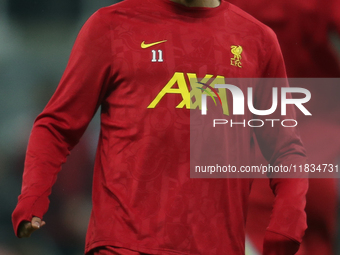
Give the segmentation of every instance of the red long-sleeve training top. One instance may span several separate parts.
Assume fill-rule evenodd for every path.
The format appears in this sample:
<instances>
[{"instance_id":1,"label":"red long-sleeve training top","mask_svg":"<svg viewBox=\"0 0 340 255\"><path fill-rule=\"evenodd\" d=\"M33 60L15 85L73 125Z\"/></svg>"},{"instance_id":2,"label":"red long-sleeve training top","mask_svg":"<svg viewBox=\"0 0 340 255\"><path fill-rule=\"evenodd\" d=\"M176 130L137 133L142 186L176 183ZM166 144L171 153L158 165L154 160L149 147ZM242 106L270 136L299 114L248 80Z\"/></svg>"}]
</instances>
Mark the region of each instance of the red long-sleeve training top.
<instances>
[{"instance_id":1,"label":"red long-sleeve training top","mask_svg":"<svg viewBox=\"0 0 340 255\"><path fill-rule=\"evenodd\" d=\"M101 129L96 158L93 181L93 207L86 239L86 253L95 247L110 245L152 254L244 254L245 224L248 197L252 179L191 179L189 171L190 124L189 111L191 98L188 94L194 82L209 75L220 82L229 77L247 78L252 77L285 77L285 69L280 49L274 33L261 23L234 6L223 0L217 8L188 7L166 0L128 0L99 10L88 20L80 32L73 49L66 70L54 95L46 107L36 120L30 137L24 170L22 192L13 215L13 224L16 232L21 221L30 221L32 216L42 217L47 212L51 188L61 167L70 151L79 140L97 109L101 105ZM306 227L306 220L304 210L307 181L303 179L271 179L271 187L277 196L268 233L276 238L299 242ZM264 154L273 164L288 162L302 163L305 159L304 149L294 128L272 127L268 125L255 133ZM247 155L251 155L251 135L241 138L242 133L236 133L229 138L235 140L235 147ZM271 96L271 90L257 89L255 95L258 109L267 109ZM242 46L242 51L231 51L233 46ZM251 134L254 130L248 126L243 132Z\"/></svg>"}]
</instances>

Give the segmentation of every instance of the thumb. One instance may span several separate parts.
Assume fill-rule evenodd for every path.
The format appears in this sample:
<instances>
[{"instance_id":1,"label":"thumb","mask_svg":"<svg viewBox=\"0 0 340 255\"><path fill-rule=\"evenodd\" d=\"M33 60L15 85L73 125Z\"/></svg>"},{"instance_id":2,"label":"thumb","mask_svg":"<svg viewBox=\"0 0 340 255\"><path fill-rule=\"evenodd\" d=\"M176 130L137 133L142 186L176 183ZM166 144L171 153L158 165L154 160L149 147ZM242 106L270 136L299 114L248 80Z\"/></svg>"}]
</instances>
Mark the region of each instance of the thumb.
<instances>
[{"instance_id":1,"label":"thumb","mask_svg":"<svg viewBox=\"0 0 340 255\"><path fill-rule=\"evenodd\" d=\"M33 217L31 221L31 224L32 228L37 229L39 229L42 225L42 221L41 219L37 217Z\"/></svg>"}]
</instances>

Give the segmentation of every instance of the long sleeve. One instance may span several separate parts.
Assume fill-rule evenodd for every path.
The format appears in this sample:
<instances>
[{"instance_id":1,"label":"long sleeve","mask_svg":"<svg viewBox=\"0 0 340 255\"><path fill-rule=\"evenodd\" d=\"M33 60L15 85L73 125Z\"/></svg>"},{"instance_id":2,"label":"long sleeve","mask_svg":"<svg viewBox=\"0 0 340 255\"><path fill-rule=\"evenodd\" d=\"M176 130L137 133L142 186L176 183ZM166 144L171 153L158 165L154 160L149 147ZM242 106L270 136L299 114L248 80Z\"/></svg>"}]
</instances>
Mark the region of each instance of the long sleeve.
<instances>
[{"instance_id":1,"label":"long sleeve","mask_svg":"<svg viewBox=\"0 0 340 255\"><path fill-rule=\"evenodd\" d=\"M270 185L275 197L273 208L269 225L267 229L264 241L264 255L279 254L296 254L307 226L306 221L305 207L306 201L306 195L308 188L308 178L278 178L270 174ZM263 155L271 165L275 166L284 165L298 165L306 163L306 157L305 150L296 129L292 127L284 127L277 121L274 127L270 125L265 128L259 128L255 130L256 137ZM279 44L274 34L267 50L268 61L265 64L265 77L270 78L286 78L284 63ZM258 88L256 92L256 100L257 109L270 109L273 100L268 100L272 94L272 87L279 87L279 89L288 85L285 79L265 79L270 82L264 82ZM296 119L294 107L288 104L286 116L281 116L279 109L269 116L256 116L256 118L271 119ZM306 176L296 176L300 177Z\"/></svg>"},{"instance_id":2,"label":"long sleeve","mask_svg":"<svg viewBox=\"0 0 340 255\"><path fill-rule=\"evenodd\" d=\"M26 155L21 194L18 199L18 203L12 215L13 226L16 234L20 223L25 220L30 221L33 215L42 218L48 209L49 201L48 197L55 182L59 171L71 149L76 145L90 121L105 97L110 85L112 56L111 49L110 26L103 21L99 9L86 23L81 30L73 47L68 64L56 91L43 111L35 121L30 137Z\"/></svg>"}]
</instances>

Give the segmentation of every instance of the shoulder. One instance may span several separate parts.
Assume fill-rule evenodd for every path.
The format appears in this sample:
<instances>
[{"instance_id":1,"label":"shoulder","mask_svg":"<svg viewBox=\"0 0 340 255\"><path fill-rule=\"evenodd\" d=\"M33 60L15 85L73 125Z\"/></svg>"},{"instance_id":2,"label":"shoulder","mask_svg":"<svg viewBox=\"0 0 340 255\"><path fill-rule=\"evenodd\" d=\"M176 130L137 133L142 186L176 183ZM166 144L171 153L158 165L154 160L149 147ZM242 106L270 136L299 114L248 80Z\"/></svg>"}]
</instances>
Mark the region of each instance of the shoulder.
<instances>
[{"instance_id":1,"label":"shoulder","mask_svg":"<svg viewBox=\"0 0 340 255\"><path fill-rule=\"evenodd\" d=\"M115 30L116 28L120 28L124 29L128 28L132 24L140 27L140 21L150 20L157 12L157 6L153 5L154 0L124 0L120 2L106 7L104 7L99 9L89 18L94 20L99 21L111 30ZM162 16L158 15L157 18L162 20Z\"/></svg>"},{"instance_id":2,"label":"shoulder","mask_svg":"<svg viewBox=\"0 0 340 255\"><path fill-rule=\"evenodd\" d=\"M125 0L120 2L119 2L112 5L100 8L89 17L84 26L84 27L95 28L100 29L100 27L106 28L106 29L118 24L122 23L122 17L125 16L130 16L130 17L135 15L134 13L136 9L140 9L139 6L142 1L134 0Z\"/></svg>"},{"instance_id":3,"label":"shoulder","mask_svg":"<svg viewBox=\"0 0 340 255\"><path fill-rule=\"evenodd\" d=\"M273 30L263 23L258 20L254 17L248 13L244 11L238 7L228 2L229 5L228 10L228 16L229 14L231 20L233 20L234 24L238 26L238 29L247 30L252 33L257 35L258 36L262 36L269 39L270 40L276 40L276 35ZM223 1L227 1L225 0L220 0Z\"/></svg>"},{"instance_id":4,"label":"shoulder","mask_svg":"<svg viewBox=\"0 0 340 255\"><path fill-rule=\"evenodd\" d=\"M119 2L109 6L101 8L92 15L94 15L99 17L103 19L111 19L117 17L118 17L119 20L119 16L124 16L128 15L129 16L133 15L138 12L145 10L146 10L151 7L150 6L149 4L145 3L145 1L135 0L126 0Z\"/></svg>"}]
</instances>

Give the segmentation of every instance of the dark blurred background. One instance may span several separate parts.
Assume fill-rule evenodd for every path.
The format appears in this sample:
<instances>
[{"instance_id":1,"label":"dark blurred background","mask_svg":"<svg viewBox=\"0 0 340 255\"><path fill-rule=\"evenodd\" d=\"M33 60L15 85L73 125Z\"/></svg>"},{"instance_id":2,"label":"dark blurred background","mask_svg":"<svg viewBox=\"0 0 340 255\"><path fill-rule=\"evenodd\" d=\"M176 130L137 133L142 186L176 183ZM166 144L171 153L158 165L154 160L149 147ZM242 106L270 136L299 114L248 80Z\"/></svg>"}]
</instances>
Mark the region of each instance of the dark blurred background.
<instances>
[{"instance_id":1,"label":"dark blurred background","mask_svg":"<svg viewBox=\"0 0 340 255\"><path fill-rule=\"evenodd\" d=\"M81 27L91 14L102 7L111 5L119 1L111 0L60 0L56 1L36 0L32 1L22 0L0 0L0 255L74 255L83 254L85 242L85 236L91 208L91 184L93 164L99 129L99 119L97 115L89 127L81 142L77 145L60 173L52 194L50 208L44 219L48 224L28 239L19 240L15 237L11 222L11 214L16 204L20 192L25 153L30 131L36 116L41 112L56 88L67 63L72 46Z\"/></svg>"}]
</instances>

